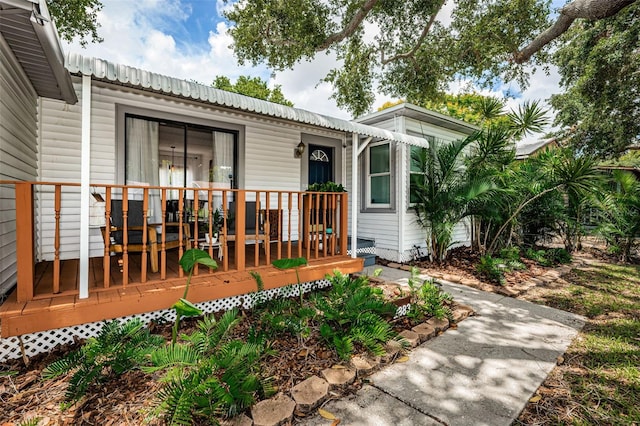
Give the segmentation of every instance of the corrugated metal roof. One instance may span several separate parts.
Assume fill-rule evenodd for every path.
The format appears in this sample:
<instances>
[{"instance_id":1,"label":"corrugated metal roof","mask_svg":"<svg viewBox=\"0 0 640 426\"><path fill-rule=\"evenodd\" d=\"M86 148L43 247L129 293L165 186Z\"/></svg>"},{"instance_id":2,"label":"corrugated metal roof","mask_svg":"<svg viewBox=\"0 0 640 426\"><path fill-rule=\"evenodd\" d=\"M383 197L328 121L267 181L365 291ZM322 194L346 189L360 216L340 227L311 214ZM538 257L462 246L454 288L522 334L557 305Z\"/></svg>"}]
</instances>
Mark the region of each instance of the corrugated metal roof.
<instances>
[{"instance_id":1,"label":"corrugated metal roof","mask_svg":"<svg viewBox=\"0 0 640 426\"><path fill-rule=\"evenodd\" d=\"M430 110L424 108L410 103L404 102L364 116L358 117L356 121L372 125L377 122L390 118L397 115L410 117L423 122L430 123L437 126L469 135L479 130L479 127L461 120Z\"/></svg>"},{"instance_id":2,"label":"corrugated metal roof","mask_svg":"<svg viewBox=\"0 0 640 426\"><path fill-rule=\"evenodd\" d=\"M385 140L390 140L413 145L427 146L428 142L423 138L392 132L372 126L311 112L303 109L290 107L218 89L191 81L170 77L144 70L124 65L117 64L97 58L85 57L79 54L71 53L66 56L66 67L72 73L90 75L96 79L115 83L136 88L244 111L319 127L368 136Z\"/></svg>"},{"instance_id":3,"label":"corrugated metal roof","mask_svg":"<svg viewBox=\"0 0 640 426\"><path fill-rule=\"evenodd\" d=\"M518 144L516 144L516 158L521 159L525 158L529 156L548 145L554 144L556 141L555 137L550 139L542 140Z\"/></svg>"},{"instance_id":4,"label":"corrugated metal roof","mask_svg":"<svg viewBox=\"0 0 640 426\"><path fill-rule=\"evenodd\" d=\"M0 32L18 60L38 95L50 98L63 100L73 105L77 100L69 74L63 65L63 56L57 32L48 13L44 0L0 0Z\"/></svg>"}]
</instances>

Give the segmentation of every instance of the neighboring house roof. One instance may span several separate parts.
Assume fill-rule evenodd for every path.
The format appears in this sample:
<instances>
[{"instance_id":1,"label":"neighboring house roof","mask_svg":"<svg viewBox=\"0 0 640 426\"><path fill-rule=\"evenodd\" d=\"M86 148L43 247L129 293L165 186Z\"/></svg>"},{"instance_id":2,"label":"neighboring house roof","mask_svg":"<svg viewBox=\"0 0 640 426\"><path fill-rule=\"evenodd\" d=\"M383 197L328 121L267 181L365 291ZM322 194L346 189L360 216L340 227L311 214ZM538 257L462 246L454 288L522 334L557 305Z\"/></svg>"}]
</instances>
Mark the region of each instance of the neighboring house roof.
<instances>
[{"instance_id":1,"label":"neighboring house roof","mask_svg":"<svg viewBox=\"0 0 640 426\"><path fill-rule=\"evenodd\" d=\"M85 57L79 54L68 54L66 58L66 67L73 74L91 75L95 79L152 92L188 99L219 106L325 128L377 138L421 146L427 146L428 142L422 138L394 132L363 124L320 114L297 108L290 107L230 92L225 91L191 81L166 76L156 73L124 65L118 64L97 58Z\"/></svg>"},{"instance_id":2,"label":"neighboring house roof","mask_svg":"<svg viewBox=\"0 0 640 426\"><path fill-rule=\"evenodd\" d=\"M58 35L55 26L51 20L44 0L0 0L0 32L18 60L39 96L63 100L71 104L77 103L77 98L69 74L64 66L64 59Z\"/></svg>"},{"instance_id":3,"label":"neighboring house roof","mask_svg":"<svg viewBox=\"0 0 640 426\"><path fill-rule=\"evenodd\" d=\"M465 134L470 134L481 129L479 127L458 119L409 103L402 103L358 118L356 121L365 124L372 124L396 116L406 116L420 121Z\"/></svg>"},{"instance_id":4,"label":"neighboring house roof","mask_svg":"<svg viewBox=\"0 0 640 426\"><path fill-rule=\"evenodd\" d=\"M549 139L536 141L531 143L519 144L516 145L516 159L524 159L547 147L557 146L557 142L555 138L551 138Z\"/></svg>"}]
</instances>

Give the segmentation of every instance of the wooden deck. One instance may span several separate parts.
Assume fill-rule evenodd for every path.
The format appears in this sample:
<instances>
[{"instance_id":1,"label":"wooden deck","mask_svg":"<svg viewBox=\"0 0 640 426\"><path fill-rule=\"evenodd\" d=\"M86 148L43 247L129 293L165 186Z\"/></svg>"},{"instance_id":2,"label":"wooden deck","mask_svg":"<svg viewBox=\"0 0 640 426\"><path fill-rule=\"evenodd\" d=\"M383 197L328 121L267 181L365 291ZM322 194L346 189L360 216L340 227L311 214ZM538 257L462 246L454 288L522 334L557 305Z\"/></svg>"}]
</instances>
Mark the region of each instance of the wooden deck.
<instances>
[{"instance_id":1,"label":"wooden deck","mask_svg":"<svg viewBox=\"0 0 640 426\"><path fill-rule=\"evenodd\" d=\"M92 184L93 198L99 207L89 219L96 221L92 226L99 227L104 248L100 257L91 258L87 245L80 249L82 240L90 240L89 228L80 228L76 218L68 213L80 211L80 185L76 183L2 181L14 188L16 211L17 288L0 308L0 336L6 337L165 309L182 297L186 279L177 259L185 250L218 234L224 257L215 271L200 267L192 281L188 297L192 302L201 302L250 293L256 289L256 284L249 271L257 271L262 275L267 289L294 284L297 280L295 270L281 271L270 266L273 259L305 257L310 265L299 270L302 282L317 281L335 269L348 273L362 270L363 260L347 257L348 223L348 193L210 188L175 188L141 185ZM89 282L78 279L80 262L88 262ZM160 211L153 215L150 200L160 201ZM37 253L52 262L35 262ZM218 259L218 247L209 251L214 259ZM169 200L169 195L176 190L177 200ZM80 300L80 294L89 296Z\"/></svg>"},{"instance_id":2,"label":"wooden deck","mask_svg":"<svg viewBox=\"0 0 640 426\"><path fill-rule=\"evenodd\" d=\"M167 278L160 281L160 274L149 273L147 283L139 283L140 265L140 256L130 255L129 282L133 284L122 287L122 273L116 273L119 269L116 257L112 259L112 281L107 289L102 282L102 258L92 258L90 262L90 296L84 300L79 298L77 288L78 260L62 261L62 276L60 293L52 295L52 262L42 262L35 267L37 280L33 300L18 303L15 290L0 308L1 337L10 337L50 329L109 319L168 308L183 295L186 277L180 277L177 268L177 253L176 258L167 262ZM264 280L265 290L297 283L295 270L280 270L264 264L257 267L249 267L244 271L210 271L206 268L200 267L197 275L192 278L188 299L196 303L255 292L256 284L249 271L258 271ZM362 271L364 261L344 256L332 256L310 261L309 265L299 269L301 282L316 281L335 270L347 273Z\"/></svg>"}]
</instances>

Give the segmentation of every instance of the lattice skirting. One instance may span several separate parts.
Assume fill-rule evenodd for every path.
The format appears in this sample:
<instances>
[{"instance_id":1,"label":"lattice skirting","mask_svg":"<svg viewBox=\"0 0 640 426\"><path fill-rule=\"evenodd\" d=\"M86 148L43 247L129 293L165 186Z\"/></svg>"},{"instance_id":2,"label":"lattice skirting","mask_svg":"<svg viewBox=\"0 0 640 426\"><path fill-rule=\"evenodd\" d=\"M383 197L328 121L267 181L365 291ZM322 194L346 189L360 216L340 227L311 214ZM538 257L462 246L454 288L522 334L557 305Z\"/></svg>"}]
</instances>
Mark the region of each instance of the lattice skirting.
<instances>
[{"instance_id":1,"label":"lattice skirting","mask_svg":"<svg viewBox=\"0 0 640 426\"><path fill-rule=\"evenodd\" d=\"M78 339L85 339L96 336L101 329L105 322L101 321L56 329L48 330L16 337L0 339L0 363L22 357L20 339L22 339L25 355L32 356L47 352L60 345L71 343ZM244 295L214 300L195 304L200 309L206 313L210 313L229 310L235 307L251 308L255 301L256 293L251 293ZM171 308L157 311L116 318L120 323L135 318L140 318L146 325L152 321L160 322L164 321L171 322L175 319L175 313ZM280 297L284 298L298 295L298 285L293 285L265 291L265 295L269 299ZM330 282L325 279L302 284L303 293L330 286Z\"/></svg>"},{"instance_id":2,"label":"lattice skirting","mask_svg":"<svg viewBox=\"0 0 640 426\"><path fill-rule=\"evenodd\" d=\"M20 358L22 354L20 339L22 339L25 355L32 356L48 352L58 346L66 344L96 336L106 322L100 321L34 333L16 337L0 339L0 363ZM256 293L249 294L199 303L195 305L204 312L209 313L229 310L236 307L248 309L254 305L256 298ZM152 321L161 321L172 322L175 318L175 312L171 309L162 310L122 317L114 319L122 323L135 318L140 318L146 325ZM267 299L292 297L299 295L297 284L265 291L264 294ZM303 283L302 288L303 293L330 286L331 284L328 280L324 279L318 281ZM410 304L398 307L395 317L405 316L410 308Z\"/></svg>"},{"instance_id":3,"label":"lattice skirting","mask_svg":"<svg viewBox=\"0 0 640 426\"><path fill-rule=\"evenodd\" d=\"M362 248L357 248L356 251L357 254L363 254L361 253L372 254L376 255L376 247L364 247ZM352 250L348 249L347 251L347 255L350 256L352 252Z\"/></svg>"}]
</instances>

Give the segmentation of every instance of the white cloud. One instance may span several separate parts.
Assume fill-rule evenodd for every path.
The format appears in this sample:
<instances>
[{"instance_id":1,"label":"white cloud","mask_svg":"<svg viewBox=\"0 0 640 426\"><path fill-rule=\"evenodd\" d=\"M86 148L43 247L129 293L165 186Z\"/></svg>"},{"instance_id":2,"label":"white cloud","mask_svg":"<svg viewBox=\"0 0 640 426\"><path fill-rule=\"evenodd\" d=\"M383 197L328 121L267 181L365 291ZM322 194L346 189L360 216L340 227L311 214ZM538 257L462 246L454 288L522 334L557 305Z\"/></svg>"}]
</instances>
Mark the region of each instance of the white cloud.
<instances>
[{"instance_id":1,"label":"white cloud","mask_svg":"<svg viewBox=\"0 0 640 426\"><path fill-rule=\"evenodd\" d=\"M64 44L65 51L77 52L87 56L92 56L178 78L191 79L207 84L211 82L216 75L226 75L232 78L246 74L268 78L269 74L266 67L239 66L230 49L231 39L227 32L228 28L223 22L218 23L214 29L210 31L207 44L203 47L184 46L163 30L173 25L183 25L191 9L178 1L166 0L147 0L139 1L105 0L103 9L98 16L101 27L98 32L105 42L98 44L91 44L82 49L78 41Z\"/></svg>"}]
</instances>

